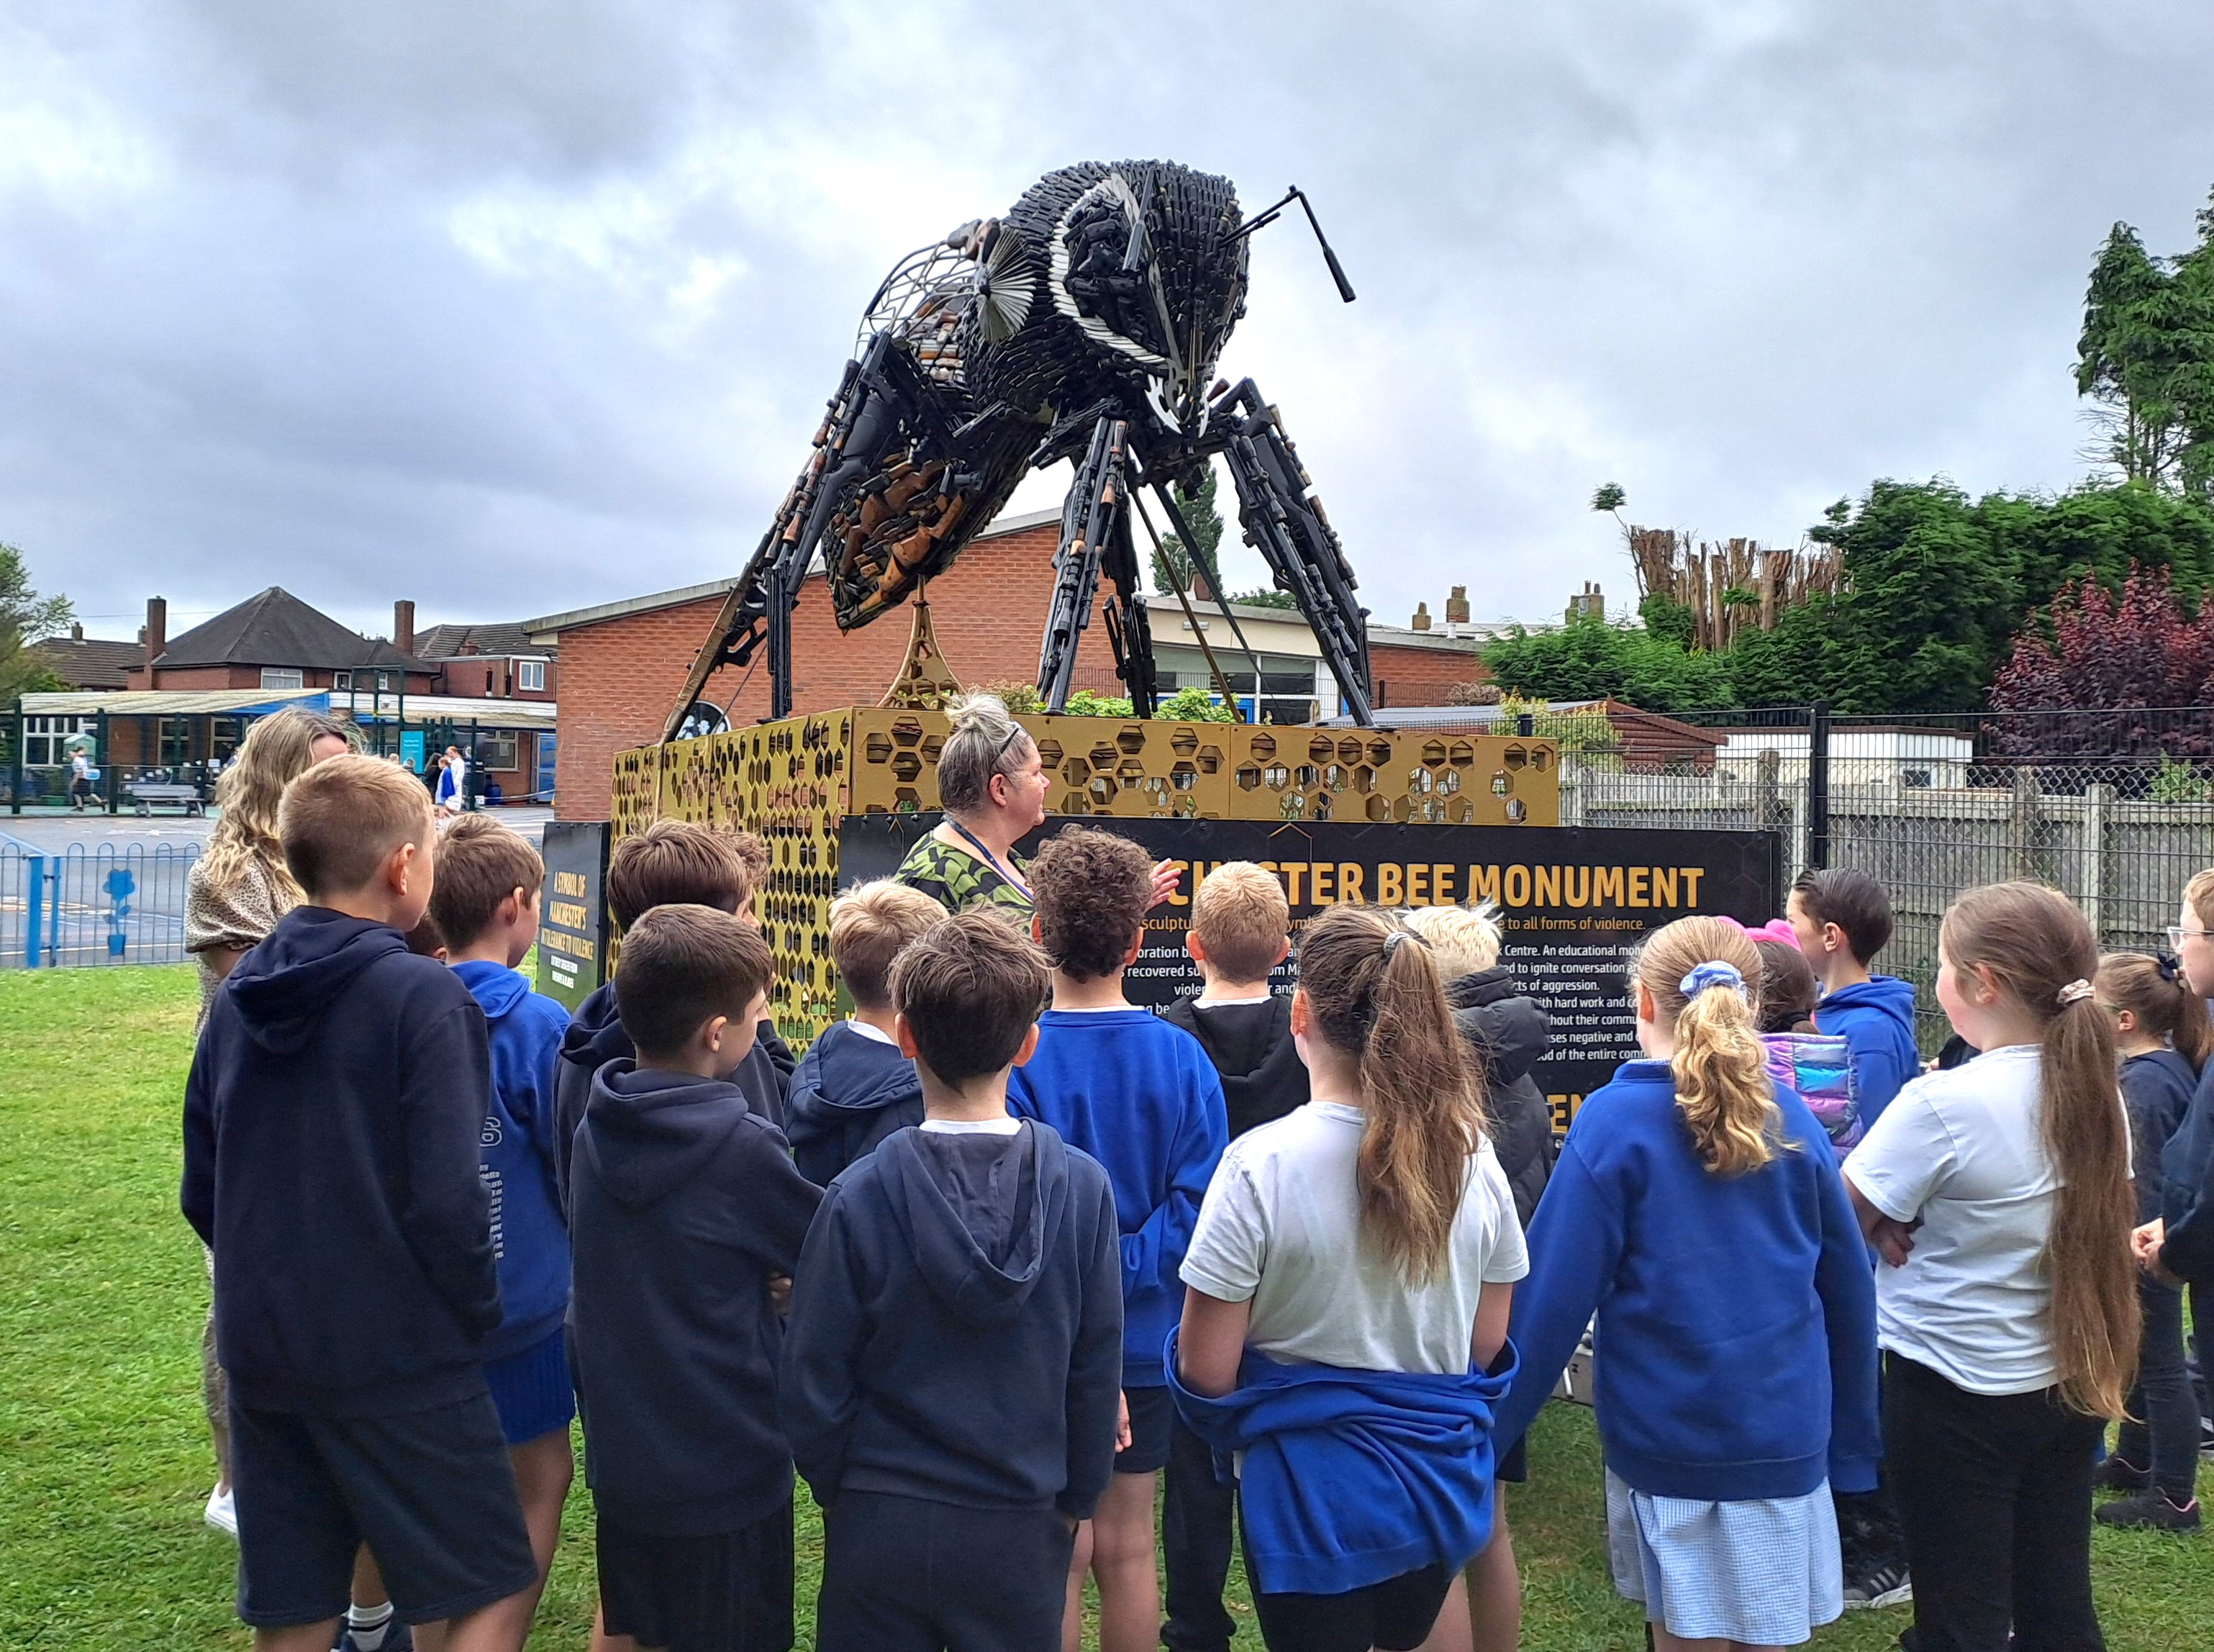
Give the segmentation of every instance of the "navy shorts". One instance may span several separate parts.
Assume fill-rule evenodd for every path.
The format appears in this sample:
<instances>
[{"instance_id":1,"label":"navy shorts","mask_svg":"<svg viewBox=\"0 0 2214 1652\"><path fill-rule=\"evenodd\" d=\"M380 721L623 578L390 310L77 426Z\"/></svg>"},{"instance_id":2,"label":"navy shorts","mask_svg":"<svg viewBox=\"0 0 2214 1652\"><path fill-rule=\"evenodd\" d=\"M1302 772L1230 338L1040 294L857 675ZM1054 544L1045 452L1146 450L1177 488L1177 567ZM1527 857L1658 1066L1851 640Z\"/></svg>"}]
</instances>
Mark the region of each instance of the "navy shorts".
<instances>
[{"instance_id":1,"label":"navy shorts","mask_svg":"<svg viewBox=\"0 0 2214 1652\"><path fill-rule=\"evenodd\" d=\"M348 1607L356 1550L365 1543L377 1561L400 1618L413 1624L454 1617L505 1599L535 1582L537 1573L505 1441L491 1399L481 1396L431 1410L390 1416L334 1418L246 1409L233 1402L229 1415L239 1546L237 1615L250 1626L272 1628L316 1623L337 1617Z\"/></svg>"},{"instance_id":2,"label":"navy shorts","mask_svg":"<svg viewBox=\"0 0 2214 1652\"><path fill-rule=\"evenodd\" d=\"M788 1652L794 1644L794 1539L792 1503L787 1500L768 1515L737 1531L708 1535L672 1535L634 1531L596 1513L596 1551L603 1626L609 1636L630 1635L640 1644L676 1652Z\"/></svg>"},{"instance_id":3,"label":"navy shorts","mask_svg":"<svg viewBox=\"0 0 2214 1652\"><path fill-rule=\"evenodd\" d=\"M559 1430L565 1430L575 1414L574 1393L566 1357L564 1330L557 1329L538 1343L504 1358L486 1363L484 1374L506 1443L513 1447Z\"/></svg>"},{"instance_id":4,"label":"navy shorts","mask_svg":"<svg viewBox=\"0 0 2214 1652\"><path fill-rule=\"evenodd\" d=\"M1130 1474L1155 1472L1166 1465L1171 1453L1171 1426L1175 1413L1171 1391L1166 1386L1124 1389L1131 1434L1131 1446L1117 1453L1113 1465L1116 1472Z\"/></svg>"}]
</instances>

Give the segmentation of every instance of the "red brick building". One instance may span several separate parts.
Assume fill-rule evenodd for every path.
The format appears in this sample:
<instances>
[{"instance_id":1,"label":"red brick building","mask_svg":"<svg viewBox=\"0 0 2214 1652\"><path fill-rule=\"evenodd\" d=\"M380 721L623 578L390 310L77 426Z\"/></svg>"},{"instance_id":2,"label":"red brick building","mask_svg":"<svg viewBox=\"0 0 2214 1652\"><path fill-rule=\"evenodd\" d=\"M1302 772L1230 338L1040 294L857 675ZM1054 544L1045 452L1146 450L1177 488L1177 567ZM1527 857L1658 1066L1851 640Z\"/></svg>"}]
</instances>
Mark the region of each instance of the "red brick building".
<instances>
[{"instance_id":1,"label":"red brick building","mask_svg":"<svg viewBox=\"0 0 2214 1652\"><path fill-rule=\"evenodd\" d=\"M562 818L604 819L609 809L612 760L619 751L656 740L732 581L726 579L547 616L525 623L533 646L558 647L563 676L556 802ZM1059 512L1043 511L994 523L928 588L934 629L952 672L964 684L1034 681L1059 540ZM810 577L793 615L794 707L801 713L878 701L906 653L910 623L903 613L847 634L837 630L822 577ZM1300 719L1336 710L1335 689L1304 621L1294 613L1239 606L1236 613L1261 661L1257 690L1250 658L1238 652L1218 609L1202 608L1201 623L1239 696L1258 692L1271 716L1292 710ZM1477 639L1375 627L1371 636L1373 676L1395 701L1441 700L1451 685L1483 677ZM1174 597L1147 600L1164 693L1211 682L1196 639ZM764 659L747 678L726 670L710 681L707 695L740 725L768 714L768 688ZM1075 686L1112 696L1122 693L1098 609L1079 647Z\"/></svg>"}]
</instances>

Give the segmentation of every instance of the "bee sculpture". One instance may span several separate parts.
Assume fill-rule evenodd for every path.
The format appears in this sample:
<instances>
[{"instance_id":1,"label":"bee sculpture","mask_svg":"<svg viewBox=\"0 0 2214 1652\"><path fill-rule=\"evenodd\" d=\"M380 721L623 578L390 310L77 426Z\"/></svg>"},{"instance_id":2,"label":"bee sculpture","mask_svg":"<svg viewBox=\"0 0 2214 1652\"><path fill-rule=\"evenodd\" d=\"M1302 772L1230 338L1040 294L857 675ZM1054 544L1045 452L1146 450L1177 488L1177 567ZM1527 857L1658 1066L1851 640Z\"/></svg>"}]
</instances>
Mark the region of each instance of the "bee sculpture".
<instances>
[{"instance_id":1,"label":"bee sculpture","mask_svg":"<svg viewBox=\"0 0 2214 1652\"><path fill-rule=\"evenodd\" d=\"M1150 490L1186 547L1195 542L1170 490L1220 455L1233 479L1244 534L1309 622L1354 720L1372 723L1366 624L1350 566L1275 413L1249 378L1232 386L1216 379L1216 361L1246 305L1249 236L1297 201L1310 221L1343 300L1355 297L1301 191L1244 222L1231 181L1169 162L1084 163L1049 174L1000 218L974 221L901 260L878 290L807 462L719 614L664 730L665 739L718 731L726 718L704 693L715 671L767 655L773 719L792 713L791 614L819 550L838 626L853 630L916 595L992 520L1027 470L1074 459L1037 681L1049 710L1062 711L1103 572L1112 589L1102 609L1118 673L1141 718L1155 705L1157 679L1133 535L1133 507L1154 535L1141 495Z\"/></svg>"}]
</instances>

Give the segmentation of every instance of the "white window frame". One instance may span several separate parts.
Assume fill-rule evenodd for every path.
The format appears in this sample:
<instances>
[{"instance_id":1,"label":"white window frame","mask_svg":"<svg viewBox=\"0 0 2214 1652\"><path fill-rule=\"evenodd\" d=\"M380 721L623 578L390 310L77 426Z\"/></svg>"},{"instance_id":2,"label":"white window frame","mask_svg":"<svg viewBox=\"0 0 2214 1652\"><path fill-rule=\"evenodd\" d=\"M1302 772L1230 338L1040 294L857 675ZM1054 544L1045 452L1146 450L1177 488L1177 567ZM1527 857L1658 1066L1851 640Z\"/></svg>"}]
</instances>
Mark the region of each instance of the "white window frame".
<instances>
[{"instance_id":1,"label":"white window frame","mask_svg":"<svg viewBox=\"0 0 2214 1652\"><path fill-rule=\"evenodd\" d=\"M512 733L480 733L476 737L474 751L470 757L471 766L484 771L511 772L517 768L520 758L518 737ZM503 755L507 761L498 761Z\"/></svg>"},{"instance_id":2,"label":"white window frame","mask_svg":"<svg viewBox=\"0 0 2214 1652\"><path fill-rule=\"evenodd\" d=\"M516 687L519 691L544 692L547 682L547 661L541 659L518 659L516 663Z\"/></svg>"},{"instance_id":3,"label":"white window frame","mask_svg":"<svg viewBox=\"0 0 2214 1652\"><path fill-rule=\"evenodd\" d=\"M333 673L333 688L334 691L352 691L353 688L353 673L350 670L339 670Z\"/></svg>"},{"instance_id":4,"label":"white window frame","mask_svg":"<svg viewBox=\"0 0 2214 1652\"><path fill-rule=\"evenodd\" d=\"M305 688L304 671L299 669L263 667L260 673L260 688L264 690L298 690Z\"/></svg>"},{"instance_id":5,"label":"white window frame","mask_svg":"<svg viewBox=\"0 0 2214 1652\"><path fill-rule=\"evenodd\" d=\"M28 714L22 719L23 768L57 769L67 767L71 755L68 750L70 740L97 731L97 717L59 714Z\"/></svg>"}]
</instances>

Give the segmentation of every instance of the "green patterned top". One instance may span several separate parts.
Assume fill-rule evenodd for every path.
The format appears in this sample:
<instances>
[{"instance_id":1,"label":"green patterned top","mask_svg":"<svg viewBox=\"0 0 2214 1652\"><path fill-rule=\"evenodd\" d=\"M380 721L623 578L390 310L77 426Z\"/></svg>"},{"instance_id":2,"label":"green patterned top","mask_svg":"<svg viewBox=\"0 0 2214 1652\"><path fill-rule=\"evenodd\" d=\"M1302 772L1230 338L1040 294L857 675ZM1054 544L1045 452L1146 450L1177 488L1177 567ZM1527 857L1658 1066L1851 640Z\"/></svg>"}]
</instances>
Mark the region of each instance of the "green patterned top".
<instances>
[{"instance_id":1,"label":"green patterned top","mask_svg":"<svg viewBox=\"0 0 2214 1652\"><path fill-rule=\"evenodd\" d=\"M896 879L929 896L952 914L982 903L996 907L1025 921L1035 911L1031 896L964 846L945 844L933 833L919 841L895 874ZM1026 864L1010 854L1007 859L1018 872L1028 874Z\"/></svg>"}]
</instances>

